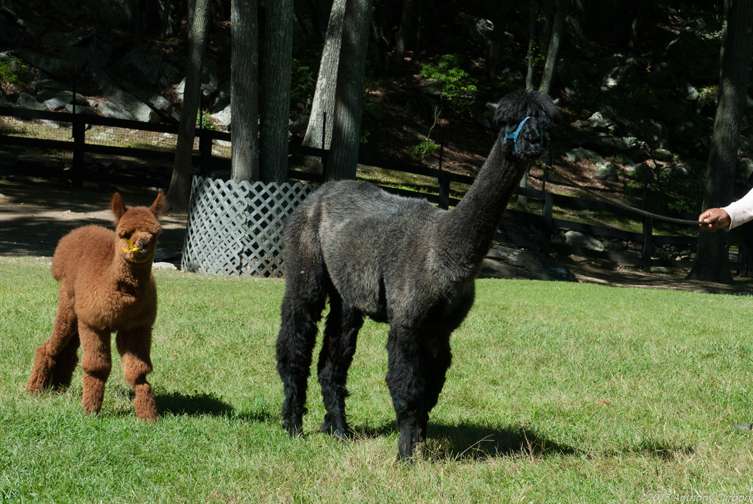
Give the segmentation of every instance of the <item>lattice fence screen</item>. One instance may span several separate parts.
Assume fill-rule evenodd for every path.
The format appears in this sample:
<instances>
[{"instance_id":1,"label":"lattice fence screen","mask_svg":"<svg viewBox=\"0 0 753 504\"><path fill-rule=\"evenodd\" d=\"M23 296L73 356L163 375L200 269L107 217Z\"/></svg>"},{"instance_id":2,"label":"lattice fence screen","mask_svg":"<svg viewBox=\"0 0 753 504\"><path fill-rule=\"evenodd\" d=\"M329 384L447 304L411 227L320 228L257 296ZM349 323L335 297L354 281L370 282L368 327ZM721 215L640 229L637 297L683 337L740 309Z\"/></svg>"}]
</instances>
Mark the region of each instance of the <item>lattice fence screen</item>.
<instances>
[{"instance_id":1,"label":"lattice fence screen","mask_svg":"<svg viewBox=\"0 0 753 504\"><path fill-rule=\"evenodd\" d=\"M282 237L283 221L316 187L297 183L274 183L225 181L206 177L193 177L186 236L183 251L182 268L187 271L218 275L282 277L283 247Z\"/></svg>"}]
</instances>

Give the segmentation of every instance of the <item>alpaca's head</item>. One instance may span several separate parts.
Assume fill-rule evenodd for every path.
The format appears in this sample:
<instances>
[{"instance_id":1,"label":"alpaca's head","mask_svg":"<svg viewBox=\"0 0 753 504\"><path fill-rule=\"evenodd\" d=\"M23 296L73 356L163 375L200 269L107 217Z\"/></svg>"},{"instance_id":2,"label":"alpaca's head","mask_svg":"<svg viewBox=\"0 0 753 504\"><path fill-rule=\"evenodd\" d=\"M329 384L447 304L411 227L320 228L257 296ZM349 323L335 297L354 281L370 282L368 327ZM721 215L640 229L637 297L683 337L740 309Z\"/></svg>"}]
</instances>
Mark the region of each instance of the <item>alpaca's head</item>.
<instances>
[{"instance_id":1,"label":"alpaca's head","mask_svg":"<svg viewBox=\"0 0 753 504\"><path fill-rule=\"evenodd\" d=\"M153 259L156 248L157 239L162 230L158 219L164 203L164 195L161 191L150 207L127 207L119 193L115 193L112 198L111 207L115 217L116 233L118 242L115 251L121 253L126 261L133 263L144 263L149 262Z\"/></svg>"},{"instance_id":2,"label":"alpaca's head","mask_svg":"<svg viewBox=\"0 0 753 504\"><path fill-rule=\"evenodd\" d=\"M545 153L550 130L560 121L561 117L559 112L550 97L538 92L522 92L520 93L511 93L502 98L494 107L495 111L494 120L502 126L501 136L509 153L516 157L528 159L536 159Z\"/></svg>"}]
</instances>

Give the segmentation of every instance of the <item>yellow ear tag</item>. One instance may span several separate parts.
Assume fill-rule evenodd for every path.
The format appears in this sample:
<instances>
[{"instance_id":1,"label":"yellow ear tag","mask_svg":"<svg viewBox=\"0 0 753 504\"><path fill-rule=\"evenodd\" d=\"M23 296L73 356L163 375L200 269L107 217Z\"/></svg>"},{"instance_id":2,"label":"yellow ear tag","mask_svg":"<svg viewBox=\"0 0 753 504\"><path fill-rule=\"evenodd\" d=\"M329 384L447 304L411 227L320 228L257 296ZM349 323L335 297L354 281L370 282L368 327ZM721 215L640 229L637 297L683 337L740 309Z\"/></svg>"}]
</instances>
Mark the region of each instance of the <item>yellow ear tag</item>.
<instances>
[{"instance_id":1,"label":"yellow ear tag","mask_svg":"<svg viewBox=\"0 0 753 504\"><path fill-rule=\"evenodd\" d=\"M121 249L125 252L134 252L139 251L139 247L134 247L130 239L124 238L125 241L128 246L128 249L127 249L121 245Z\"/></svg>"}]
</instances>

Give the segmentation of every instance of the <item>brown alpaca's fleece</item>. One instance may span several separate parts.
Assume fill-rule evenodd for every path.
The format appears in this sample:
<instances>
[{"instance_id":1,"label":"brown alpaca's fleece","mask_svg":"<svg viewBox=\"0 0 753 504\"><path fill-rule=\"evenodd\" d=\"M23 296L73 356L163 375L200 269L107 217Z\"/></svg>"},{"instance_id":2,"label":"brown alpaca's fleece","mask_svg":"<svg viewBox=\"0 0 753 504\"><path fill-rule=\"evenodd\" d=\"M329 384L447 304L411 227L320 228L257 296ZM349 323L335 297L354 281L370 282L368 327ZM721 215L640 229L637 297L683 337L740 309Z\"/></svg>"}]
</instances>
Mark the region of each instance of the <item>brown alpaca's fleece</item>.
<instances>
[{"instance_id":1,"label":"brown alpaca's fleece","mask_svg":"<svg viewBox=\"0 0 753 504\"><path fill-rule=\"evenodd\" d=\"M110 205L115 216L116 232L97 226L88 226L76 229L61 239L53 256L52 276L60 282L59 306L52 337L36 350L33 369L26 388L27 392L38 392L48 388L64 390L70 385L77 358L78 347L82 346L83 394L83 408L87 413L100 412L104 396L105 385L111 370L111 333L117 332L116 346L121 358L124 377L135 393L134 406L137 416L143 420L156 420L158 416L154 395L146 376L152 369L150 354L152 328L157 314L156 284L151 270L157 239L161 229L158 219L165 197L161 192L150 207L126 207L120 195L116 192Z\"/></svg>"}]
</instances>

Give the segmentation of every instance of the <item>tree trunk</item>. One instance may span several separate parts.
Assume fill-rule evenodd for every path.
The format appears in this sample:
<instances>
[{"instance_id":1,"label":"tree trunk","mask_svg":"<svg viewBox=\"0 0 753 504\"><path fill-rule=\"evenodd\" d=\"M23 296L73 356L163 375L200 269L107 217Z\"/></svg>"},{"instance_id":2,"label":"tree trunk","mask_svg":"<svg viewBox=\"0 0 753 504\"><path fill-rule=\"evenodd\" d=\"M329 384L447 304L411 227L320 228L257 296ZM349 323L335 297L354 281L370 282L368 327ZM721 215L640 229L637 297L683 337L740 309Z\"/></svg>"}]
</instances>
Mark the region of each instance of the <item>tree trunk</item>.
<instances>
[{"instance_id":1,"label":"tree trunk","mask_svg":"<svg viewBox=\"0 0 753 504\"><path fill-rule=\"evenodd\" d=\"M416 0L404 0L400 24L396 38L396 45L394 54L391 63L391 74L398 75L403 68L406 46L406 39L412 29L414 13L413 13Z\"/></svg>"},{"instance_id":2,"label":"tree trunk","mask_svg":"<svg viewBox=\"0 0 753 504\"><path fill-rule=\"evenodd\" d=\"M356 172L361 131L361 120L363 104L364 78L372 0L347 0L343 28L342 45L338 73L332 141L328 165L325 169L325 180L354 179Z\"/></svg>"},{"instance_id":3,"label":"tree trunk","mask_svg":"<svg viewBox=\"0 0 753 504\"><path fill-rule=\"evenodd\" d=\"M646 19L650 19L649 11L652 7L652 0L638 0L636 9L636 13L631 23L630 30L630 39L628 45L629 49L635 51L639 49L644 24Z\"/></svg>"},{"instance_id":4,"label":"tree trunk","mask_svg":"<svg viewBox=\"0 0 753 504\"><path fill-rule=\"evenodd\" d=\"M552 28L551 39L548 45L547 55L541 83L539 89L541 93L549 94L555 70L560 44L565 32L566 17L569 6L570 0L559 0Z\"/></svg>"},{"instance_id":5,"label":"tree trunk","mask_svg":"<svg viewBox=\"0 0 753 504\"><path fill-rule=\"evenodd\" d=\"M731 202L742 118L744 113L750 74L750 61L753 50L753 37L747 32L753 24L753 3L747 0L731 0L728 15L728 27L726 39L722 47L722 66L719 90L719 102L715 118L707 167L706 183L703 210L723 206ZM731 283L732 279L729 269L728 252L725 242L726 235L719 233L710 233L701 229L696 260L688 278L714 282Z\"/></svg>"},{"instance_id":6,"label":"tree trunk","mask_svg":"<svg viewBox=\"0 0 753 504\"><path fill-rule=\"evenodd\" d=\"M526 91L533 91L534 87L533 78L534 54L535 50L535 27L536 9L535 2L531 0L529 11L529 40L527 58Z\"/></svg>"},{"instance_id":7,"label":"tree trunk","mask_svg":"<svg viewBox=\"0 0 753 504\"><path fill-rule=\"evenodd\" d=\"M506 12L508 4L508 0L500 0L495 5L490 16L494 26L489 47L489 51L486 63L486 75L488 80L493 80L497 77L500 64L502 60L505 37L506 18L507 20Z\"/></svg>"},{"instance_id":8,"label":"tree trunk","mask_svg":"<svg viewBox=\"0 0 753 504\"><path fill-rule=\"evenodd\" d=\"M259 58L258 47L257 0L231 0L231 117L232 121L231 136L231 178L236 181L259 181L258 131L258 62Z\"/></svg>"},{"instance_id":9,"label":"tree trunk","mask_svg":"<svg viewBox=\"0 0 753 504\"><path fill-rule=\"evenodd\" d=\"M172 177L165 201L165 212L172 212L183 213L187 212L191 186L192 157L194 142L197 113L200 105L201 89L201 76L202 66L207 37L209 21L209 0L196 0L191 28L189 34L189 55L182 109L180 114L179 129Z\"/></svg>"},{"instance_id":10,"label":"tree trunk","mask_svg":"<svg viewBox=\"0 0 753 504\"><path fill-rule=\"evenodd\" d=\"M528 64L526 79L526 91L533 91L534 87L533 78L533 73L535 45L535 30L536 8L536 2L531 1L529 12L529 40L527 60ZM518 195L516 201L517 206L523 211L528 212L527 200L527 196L523 195ZM519 188L527 188L528 172L527 170L520 179Z\"/></svg>"},{"instance_id":11,"label":"tree trunk","mask_svg":"<svg viewBox=\"0 0 753 504\"><path fill-rule=\"evenodd\" d=\"M265 37L263 46L262 75L262 91L260 104L261 120L260 153L260 178L262 182L288 182L288 130L290 111L290 95L292 60L293 18L293 0L276 0L267 3Z\"/></svg>"},{"instance_id":12,"label":"tree trunk","mask_svg":"<svg viewBox=\"0 0 753 504\"><path fill-rule=\"evenodd\" d=\"M323 149L329 149L331 144L337 82L338 64L340 56L343 24L346 0L333 0L320 67L307 130L303 142L304 146ZM323 168L321 158L314 156L306 156L304 161L307 168L321 172ZM324 133L324 144L322 144L322 137Z\"/></svg>"}]
</instances>

